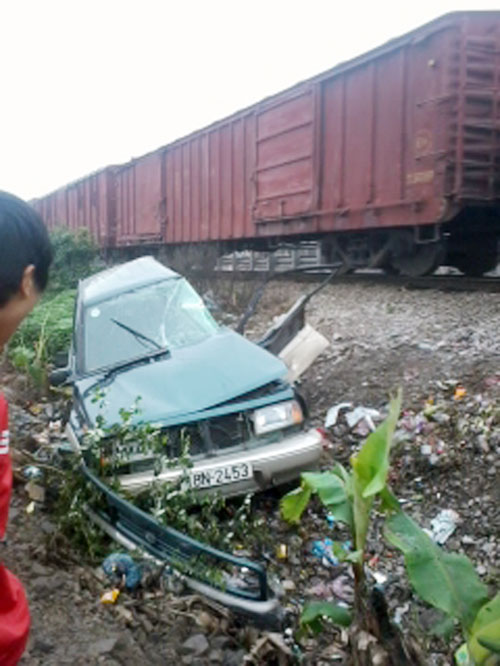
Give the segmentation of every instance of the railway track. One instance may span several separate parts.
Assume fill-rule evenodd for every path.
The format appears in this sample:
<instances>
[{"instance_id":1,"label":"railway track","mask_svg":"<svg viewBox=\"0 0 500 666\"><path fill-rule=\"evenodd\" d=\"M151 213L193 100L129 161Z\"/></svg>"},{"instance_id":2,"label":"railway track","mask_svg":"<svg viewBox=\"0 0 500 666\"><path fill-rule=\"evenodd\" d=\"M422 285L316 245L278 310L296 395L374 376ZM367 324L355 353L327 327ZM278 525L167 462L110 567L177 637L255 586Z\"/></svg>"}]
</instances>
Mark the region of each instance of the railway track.
<instances>
[{"instance_id":1,"label":"railway track","mask_svg":"<svg viewBox=\"0 0 500 666\"><path fill-rule=\"evenodd\" d=\"M387 275L381 272L370 272L366 271L332 278L332 282L337 283L384 284L409 289L435 289L440 291L483 292L500 292L500 277L489 277L473 278L463 275L435 275L420 277L397 276Z\"/></svg>"},{"instance_id":2,"label":"railway track","mask_svg":"<svg viewBox=\"0 0 500 666\"><path fill-rule=\"evenodd\" d=\"M492 276L474 278L463 275L434 275L422 277L412 277L396 275L388 275L380 271L372 270L364 270L352 273L335 275L330 278L331 284L350 284L383 285L394 286L407 289L433 289L445 292L486 292L495 293L500 292L500 276L496 277ZM301 270L289 270L272 273L261 271L221 271L197 273L199 277L221 280L243 280L261 282L276 280L292 280L306 282L320 282L327 279L332 270L331 267L320 266L315 268L311 267ZM333 270L338 270L335 266Z\"/></svg>"}]
</instances>

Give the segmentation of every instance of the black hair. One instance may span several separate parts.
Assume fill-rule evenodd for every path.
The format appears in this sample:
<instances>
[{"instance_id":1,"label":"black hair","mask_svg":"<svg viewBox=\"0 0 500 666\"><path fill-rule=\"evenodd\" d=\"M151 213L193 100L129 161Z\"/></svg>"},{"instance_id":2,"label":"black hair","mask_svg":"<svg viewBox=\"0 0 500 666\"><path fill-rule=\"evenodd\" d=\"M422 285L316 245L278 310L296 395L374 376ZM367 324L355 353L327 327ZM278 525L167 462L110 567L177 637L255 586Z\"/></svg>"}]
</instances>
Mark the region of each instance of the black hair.
<instances>
[{"instance_id":1,"label":"black hair","mask_svg":"<svg viewBox=\"0 0 500 666\"><path fill-rule=\"evenodd\" d=\"M11 194L0 191L0 307L4 306L15 293L19 290L25 269L31 264L35 266L34 281L37 288L41 293L45 288L48 281L49 268L53 257L53 252L47 231L42 219L34 209L22 200Z\"/></svg>"}]
</instances>

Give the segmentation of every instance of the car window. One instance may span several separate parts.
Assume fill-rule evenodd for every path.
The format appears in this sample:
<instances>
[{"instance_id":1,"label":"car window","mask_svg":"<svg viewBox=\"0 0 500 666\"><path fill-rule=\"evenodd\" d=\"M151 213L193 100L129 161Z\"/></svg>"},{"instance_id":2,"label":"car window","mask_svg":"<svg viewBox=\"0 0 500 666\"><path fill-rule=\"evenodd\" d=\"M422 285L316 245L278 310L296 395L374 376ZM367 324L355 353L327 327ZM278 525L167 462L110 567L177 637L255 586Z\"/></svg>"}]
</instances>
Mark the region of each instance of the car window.
<instances>
[{"instance_id":1,"label":"car window","mask_svg":"<svg viewBox=\"0 0 500 666\"><path fill-rule=\"evenodd\" d=\"M196 292L184 278L171 279L124 293L86 308L84 312L84 371L88 372L132 359L160 347L166 347L171 350L188 345L197 344L217 333L219 327Z\"/></svg>"}]
</instances>

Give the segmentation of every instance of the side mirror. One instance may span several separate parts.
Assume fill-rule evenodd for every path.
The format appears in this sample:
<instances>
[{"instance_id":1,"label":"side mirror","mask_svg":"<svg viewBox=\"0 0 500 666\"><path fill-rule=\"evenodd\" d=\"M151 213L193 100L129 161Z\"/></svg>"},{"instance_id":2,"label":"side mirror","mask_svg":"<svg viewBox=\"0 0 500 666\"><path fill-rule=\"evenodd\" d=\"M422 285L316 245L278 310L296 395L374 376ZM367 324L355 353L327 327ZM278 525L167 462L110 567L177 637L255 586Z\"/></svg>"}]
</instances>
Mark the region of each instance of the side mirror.
<instances>
[{"instance_id":1,"label":"side mirror","mask_svg":"<svg viewBox=\"0 0 500 666\"><path fill-rule=\"evenodd\" d=\"M49 381L52 386L60 386L67 382L71 374L70 367L65 367L63 368L58 368L52 371L49 376Z\"/></svg>"}]
</instances>

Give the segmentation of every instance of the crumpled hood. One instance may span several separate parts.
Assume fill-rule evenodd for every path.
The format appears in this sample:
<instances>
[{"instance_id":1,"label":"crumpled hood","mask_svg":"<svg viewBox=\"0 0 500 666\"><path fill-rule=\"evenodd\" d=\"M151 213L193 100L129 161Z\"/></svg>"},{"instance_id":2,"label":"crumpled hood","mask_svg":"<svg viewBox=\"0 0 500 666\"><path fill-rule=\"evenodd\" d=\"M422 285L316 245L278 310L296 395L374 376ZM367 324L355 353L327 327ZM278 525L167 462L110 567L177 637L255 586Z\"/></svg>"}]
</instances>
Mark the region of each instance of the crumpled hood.
<instances>
[{"instance_id":1,"label":"crumpled hood","mask_svg":"<svg viewBox=\"0 0 500 666\"><path fill-rule=\"evenodd\" d=\"M150 363L129 368L119 371L101 384L95 376L77 382L77 389L84 397L85 408L91 423L95 423L96 416L101 412L107 425L120 422L119 409L128 409L133 406L135 400L140 396L140 413L136 421L159 423L186 416L191 413L205 410L228 401L273 381L284 378L287 370L283 362L265 350L231 330L223 329L216 335L199 344L172 350L170 355ZM104 410L100 410L98 403L91 401L98 387L104 388L106 394Z\"/></svg>"}]
</instances>

